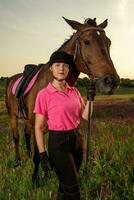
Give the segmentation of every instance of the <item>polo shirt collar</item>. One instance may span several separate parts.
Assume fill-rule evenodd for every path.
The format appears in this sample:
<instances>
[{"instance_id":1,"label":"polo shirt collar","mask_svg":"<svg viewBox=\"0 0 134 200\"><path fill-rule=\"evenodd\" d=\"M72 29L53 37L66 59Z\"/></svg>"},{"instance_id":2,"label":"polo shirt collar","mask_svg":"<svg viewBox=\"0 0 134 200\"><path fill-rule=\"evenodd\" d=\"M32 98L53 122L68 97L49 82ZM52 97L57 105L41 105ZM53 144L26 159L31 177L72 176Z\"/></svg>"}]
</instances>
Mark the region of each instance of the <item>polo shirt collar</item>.
<instances>
[{"instance_id":1,"label":"polo shirt collar","mask_svg":"<svg viewBox=\"0 0 134 200\"><path fill-rule=\"evenodd\" d=\"M53 83L49 83L47 87L47 88L51 94L52 93L59 91L51 84ZM65 86L67 90L70 90L71 88L68 84L67 82Z\"/></svg>"}]
</instances>

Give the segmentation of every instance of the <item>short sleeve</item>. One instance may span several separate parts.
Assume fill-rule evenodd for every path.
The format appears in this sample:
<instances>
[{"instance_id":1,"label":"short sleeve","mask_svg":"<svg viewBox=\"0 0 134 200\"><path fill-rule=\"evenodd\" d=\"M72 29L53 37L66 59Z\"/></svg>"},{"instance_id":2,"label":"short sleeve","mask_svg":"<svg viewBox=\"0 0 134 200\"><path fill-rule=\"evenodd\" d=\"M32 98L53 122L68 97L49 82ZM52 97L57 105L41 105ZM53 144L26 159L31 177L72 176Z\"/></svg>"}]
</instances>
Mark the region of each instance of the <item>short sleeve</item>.
<instances>
[{"instance_id":1,"label":"short sleeve","mask_svg":"<svg viewBox=\"0 0 134 200\"><path fill-rule=\"evenodd\" d=\"M34 112L33 110L34 113L44 115L46 118L47 116L47 102L45 94L44 95L42 91L40 91L37 95L35 103Z\"/></svg>"}]
</instances>

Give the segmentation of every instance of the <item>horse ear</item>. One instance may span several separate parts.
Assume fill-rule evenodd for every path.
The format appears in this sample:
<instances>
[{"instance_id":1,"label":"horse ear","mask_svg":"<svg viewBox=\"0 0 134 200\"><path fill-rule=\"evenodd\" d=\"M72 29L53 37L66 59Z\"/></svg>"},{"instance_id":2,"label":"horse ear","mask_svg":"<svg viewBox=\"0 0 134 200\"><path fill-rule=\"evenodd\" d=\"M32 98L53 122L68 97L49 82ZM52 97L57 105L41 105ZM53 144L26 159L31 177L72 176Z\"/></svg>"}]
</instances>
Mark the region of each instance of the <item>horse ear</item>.
<instances>
[{"instance_id":1,"label":"horse ear","mask_svg":"<svg viewBox=\"0 0 134 200\"><path fill-rule=\"evenodd\" d=\"M76 21L67 19L64 17L63 18L73 29L78 30L82 27L83 27L83 24L80 23Z\"/></svg>"},{"instance_id":2,"label":"horse ear","mask_svg":"<svg viewBox=\"0 0 134 200\"><path fill-rule=\"evenodd\" d=\"M103 29L107 27L108 23L108 19L105 20L105 21L98 25L99 27L103 28Z\"/></svg>"}]
</instances>

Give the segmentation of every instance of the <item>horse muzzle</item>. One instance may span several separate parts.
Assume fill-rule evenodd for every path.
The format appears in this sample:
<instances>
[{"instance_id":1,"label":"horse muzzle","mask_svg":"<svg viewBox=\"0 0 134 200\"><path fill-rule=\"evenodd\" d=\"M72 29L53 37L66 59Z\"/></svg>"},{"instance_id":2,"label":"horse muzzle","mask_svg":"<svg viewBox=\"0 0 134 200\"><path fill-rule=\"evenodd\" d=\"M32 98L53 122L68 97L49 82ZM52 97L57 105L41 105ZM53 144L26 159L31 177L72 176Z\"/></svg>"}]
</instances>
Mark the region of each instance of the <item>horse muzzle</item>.
<instances>
[{"instance_id":1,"label":"horse muzzle","mask_svg":"<svg viewBox=\"0 0 134 200\"><path fill-rule=\"evenodd\" d=\"M119 85L120 84L120 80L119 76L115 77L114 77L110 75L106 75L97 79L97 87L102 94L108 94L106 95L110 94L113 94L115 90Z\"/></svg>"}]
</instances>

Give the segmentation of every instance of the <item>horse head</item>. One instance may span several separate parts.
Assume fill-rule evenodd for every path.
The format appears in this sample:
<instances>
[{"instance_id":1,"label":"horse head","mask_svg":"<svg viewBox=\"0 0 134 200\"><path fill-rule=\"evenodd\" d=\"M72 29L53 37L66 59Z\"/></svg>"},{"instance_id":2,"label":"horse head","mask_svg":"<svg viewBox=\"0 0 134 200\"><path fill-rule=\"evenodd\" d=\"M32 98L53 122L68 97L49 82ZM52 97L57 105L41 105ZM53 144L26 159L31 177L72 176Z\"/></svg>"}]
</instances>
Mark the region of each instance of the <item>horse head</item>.
<instances>
[{"instance_id":1,"label":"horse head","mask_svg":"<svg viewBox=\"0 0 134 200\"><path fill-rule=\"evenodd\" d=\"M78 71L88 75L89 77L93 77L97 82L98 87L101 93L108 94L112 94L119 84L120 80L110 56L110 49L111 41L106 35L104 30L108 23L107 19L103 22L101 24L97 25L96 20L96 18L92 19L89 18L85 20L84 24L82 24L76 21L67 19L63 17L66 22L74 29L77 31L73 34L73 35L70 41L70 46L69 43L64 48L64 50L73 55Z\"/></svg>"}]
</instances>

